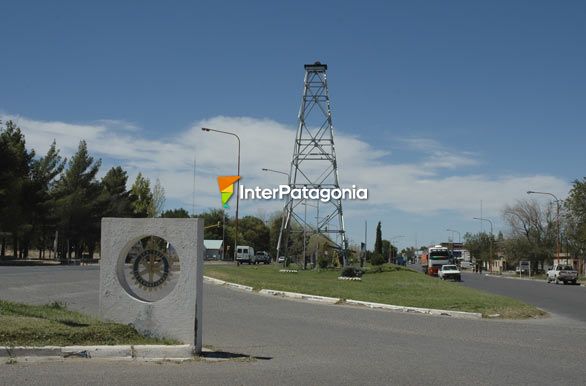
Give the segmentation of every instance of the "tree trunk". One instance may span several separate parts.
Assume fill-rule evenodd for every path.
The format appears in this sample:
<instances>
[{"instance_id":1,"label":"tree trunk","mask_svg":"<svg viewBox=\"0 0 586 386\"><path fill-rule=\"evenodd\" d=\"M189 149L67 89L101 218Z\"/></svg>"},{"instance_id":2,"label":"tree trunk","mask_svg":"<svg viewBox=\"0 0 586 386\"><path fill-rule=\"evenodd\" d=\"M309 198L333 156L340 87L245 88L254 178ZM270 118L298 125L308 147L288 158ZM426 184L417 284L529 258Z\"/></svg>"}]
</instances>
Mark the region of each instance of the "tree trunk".
<instances>
[{"instance_id":1,"label":"tree trunk","mask_svg":"<svg viewBox=\"0 0 586 386\"><path fill-rule=\"evenodd\" d=\"M88 247L89 259L92 260L93 258L93 257L95 250L95 244L93 244Z\"/></svg>"},{"instance_id":2,"label":"tree trunk","mask_svg":"<svg viewBox=\"0 0 586 386\"><path fill-rule=\"evenodd\" d=\"M18 238L14 233L13 235L13 254L14 258L18 258Z\"/></svg>"},{"instance_id":3,"label":"tree trunk","mask_svg":"<svg viewBox=\"0 0 586 386\"><path fill-rule=\"evenodd\" d=\"M6 242L6 238L4 235L2 238L0 250L0 257L4 257L5 256Z\"/></svg>"}]
</instances>

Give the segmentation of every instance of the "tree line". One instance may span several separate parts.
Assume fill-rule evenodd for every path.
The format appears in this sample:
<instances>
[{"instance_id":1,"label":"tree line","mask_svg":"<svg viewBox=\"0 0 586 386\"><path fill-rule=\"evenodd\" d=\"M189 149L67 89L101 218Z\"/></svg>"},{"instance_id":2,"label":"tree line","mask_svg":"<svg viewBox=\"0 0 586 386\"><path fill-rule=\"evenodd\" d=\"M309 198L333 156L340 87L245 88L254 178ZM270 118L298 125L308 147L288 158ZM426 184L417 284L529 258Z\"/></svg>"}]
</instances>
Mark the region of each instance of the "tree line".
<instances>
[{"instance_id":1,"label":"tree line","mask_svg":"<svg viewBox=\"0 0 586 386\"><path fill-rule=\"evenodd\" d=\"M27 148L24 134L13 121L0 124L0 258L8 256L21 259L29 257L32 250L38 251L38 258L68 259L94 256L99 247L101 217L144 217L189 218L190 214L183 208L163 210L165 202L165 190L158 179L154 184L140 172L128 190L128 173L120 166L111 167L101 179L97 178L101 165L101 160L92 157L84 140L80 141L77 151L69 160L62 156L54 140L46 154L38 156L36 152ZM239 220L238 245L246 245L275 254L281 223L281 214L275 214L267 221L254 216L245 216ZM225 239L226 256L232 257L236 233L235 220L220 209L212 209L194 216L203 218L206 225L204 239ZM302 254L302 237L297 231L290 241L290 253ZM307 254L323 247L324 242L314 241L310 238L306 250Z\"/></svg>"},{"instance_id":2,"label":"tree line","mask_svg":"<svg viewBox=\"0 0 586 386\"><path fill-rule=\"evenodd\" d=\"M586 258L586 177L581 180L575 180L567 198L558 202L554 201L544 204L532 199L518 200L515 204L506 206L501 214L508 228L506 234L500 233L496 236L483 232L474 234L468 233L464 234L465 246L478 261L489 261L499 256L505 256L509 262L515 264L522 260L532 261L533 270L542 269L556 257L559 247L561 258L579 258L583 260ZM489 254L492 246L492 255Z\"/></svg>"},{"instance_id":3,"label":"tree line","mask_svg":"<svg viewBox=\"0 0 586 386\"><path fill-rule=\"evenodd\" d=\"M37 157L36 151L27 149L24 134L14 122L8 121L4 124L0 123L0 256L5 257L10 247L14 258L27 258L31 249L37 249L40 259L52 256L61 259L94 255L99 242L101 217L154 217L160 214L165 201L165 192L159 180L152 187L150 180L139 173L130 189L126 189L128 176L121 166L112 167L99 181L97 177L102 161L90 156L85 140L80 141L77 151L70 159L63 158L54 140L46 154Z\"/></svg>"}]
</instances>

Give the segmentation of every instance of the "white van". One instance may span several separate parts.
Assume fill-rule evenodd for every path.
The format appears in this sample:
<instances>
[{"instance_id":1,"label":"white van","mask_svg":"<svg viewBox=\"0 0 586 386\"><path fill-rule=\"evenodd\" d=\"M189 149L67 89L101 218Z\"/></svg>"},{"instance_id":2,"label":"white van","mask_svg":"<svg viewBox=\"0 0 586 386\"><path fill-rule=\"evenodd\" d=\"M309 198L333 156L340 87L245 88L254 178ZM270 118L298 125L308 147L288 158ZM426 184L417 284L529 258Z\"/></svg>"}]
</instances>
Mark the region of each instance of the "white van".
<instances>
[{"instance_id":1,"label":"white van","mask_svg":"<svg viewBox=\"0 0 586 386\"><path fill-rule=\"evenodd\" d=\"M236 261L239 263L245 263L252 264L256 263L254 250L252 247L248 246L237 246L236 255Z\"/></svg>"}]
</instances>

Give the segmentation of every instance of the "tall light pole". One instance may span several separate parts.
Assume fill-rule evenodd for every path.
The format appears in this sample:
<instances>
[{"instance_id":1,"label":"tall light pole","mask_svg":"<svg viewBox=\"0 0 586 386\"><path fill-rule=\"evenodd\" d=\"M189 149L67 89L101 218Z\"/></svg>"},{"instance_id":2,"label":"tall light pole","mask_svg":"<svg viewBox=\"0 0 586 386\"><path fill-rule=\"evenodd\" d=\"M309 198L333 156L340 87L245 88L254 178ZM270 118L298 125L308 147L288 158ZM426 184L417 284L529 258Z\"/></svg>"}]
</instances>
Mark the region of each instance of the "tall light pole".
<instances>
[{"instance_id":1,"label":"tall light pole","mask_svg":"<svg viewBox=\"0 0 586 386\"><path fill-rule=\"evenodd\" d=\"M389 258L389 263L393 256L393 248L392 250L393 244L392 244L395 239L397 239L402 238L407 236L402 235L398 235L390 238L389 242L391 243L390 250L390 254L391 256ZM397 249L398 251L398 248Z\"/></svg>"},{"instance_id":2,"label":"tall light pole","mask_svg":"<svg viewBox=\"0 0 586 386\"><path fill-rule=\"evenodd\" d=\"M560 221L560 200L553 193L545 192L531 191L527 191L527 194L534 194L549 195L553 197L557 207L557 227L556 248L557 258L560 259L560 240L561 236Z\"/></svg>"},{"instance_id":3,"label":"tall light pole","mask_svg":"<svg viewBox=\"0 0 586 386\"><path fill-rule=\"evenodd\" d=\"M459 243L461 243L461 233L459 231L451 229L446 229L446 231L453 232L453 233L457 233L459 237Z\"/></svg>"},{"instance_id":4,"label":"tall light pole","mask_svg":"<svg viewBox=\"0 0 586 386\"><path fill-rule=\"evenodd\" d=\"M281 171L268 168L262 168L262 171L276 173L286 175L288 178L289 180L289 173ZM277 249L277 256L275 256L275 261L278 261L278 247ZM287 266L286 265L286 261L284 259L283 263L283 267ZM304 238L305 236L305 229L304 231ZM305 249L305 245L304 243L304 247ZM306 209L305 212L306 214Z\"/></svg>"},{"instance_id":5,"label":"tall light pole","mask_svg":"<svg viewBox=\"0 0 586 386\"><path fill-rule=\"evenodd\" d=\"M234 136L237 140L238 145L237 162L237 176L240 177L240 148L241 150L240 140L239 136L234 133L230 132L213 129L207 128L202 128L202 131L207 132L215 132L228 135ZM238 237L238 224L239 216L238 218L239 210L239 179L237 182L236 206L235 221L235 235L233 255L234 261L236 258L236 253Z\"/></svg>"},{"instance_id":6,"label":"tall light pole","mask_svg":"<svg viewBox=\"0 0 586 386\"><path fill-rule=\"evenodd\" d=\"M475 218L472 218L481 221L486 221L490 223L491 231L491 236L489 246L489 269L492 273L492 249L493 230L493 224L491 220L484 218L473 217Z\"/></svg>"}]
</instances>

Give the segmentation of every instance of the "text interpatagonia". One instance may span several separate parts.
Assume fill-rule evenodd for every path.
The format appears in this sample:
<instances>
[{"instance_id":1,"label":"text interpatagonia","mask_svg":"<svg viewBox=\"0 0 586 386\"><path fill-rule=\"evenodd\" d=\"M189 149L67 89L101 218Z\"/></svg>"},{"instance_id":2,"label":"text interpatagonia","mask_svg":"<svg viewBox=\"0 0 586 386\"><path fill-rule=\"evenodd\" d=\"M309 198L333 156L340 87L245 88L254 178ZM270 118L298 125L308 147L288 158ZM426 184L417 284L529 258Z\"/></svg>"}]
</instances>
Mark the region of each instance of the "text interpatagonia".
<instances>
[{"instance_id":1,"label":"text interpatagonia","mask_svg":"<svg viewBox=\"0 0 586 386\"><path fill-rule=\"evenodd\" d=\"M357 188L355 184L350 188L309 188L305 186L300 188L293 188L288 185L279 185L278 188L263 188L259 187L251 188L246 188L243 184L239 188L239 198L242 200L249 200L260 199L269 200L278 199L280 200L288 196L293 199L299 200L304 199L315 200L319 200L323 202L328 202L332 199L336 200L340 199L347 200L364 200L368 199L368 189L364 188Z\"/></svg>"}]
</instances>

